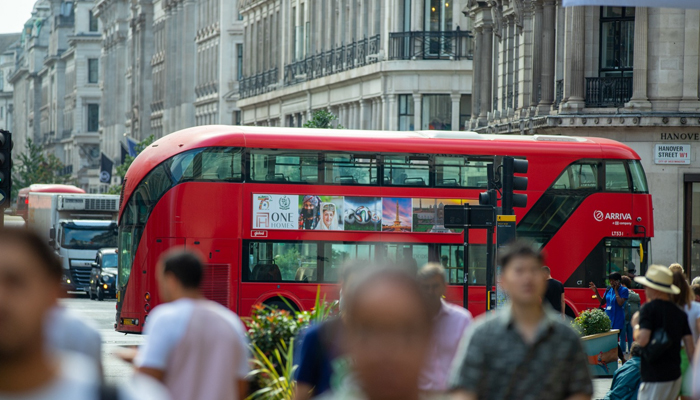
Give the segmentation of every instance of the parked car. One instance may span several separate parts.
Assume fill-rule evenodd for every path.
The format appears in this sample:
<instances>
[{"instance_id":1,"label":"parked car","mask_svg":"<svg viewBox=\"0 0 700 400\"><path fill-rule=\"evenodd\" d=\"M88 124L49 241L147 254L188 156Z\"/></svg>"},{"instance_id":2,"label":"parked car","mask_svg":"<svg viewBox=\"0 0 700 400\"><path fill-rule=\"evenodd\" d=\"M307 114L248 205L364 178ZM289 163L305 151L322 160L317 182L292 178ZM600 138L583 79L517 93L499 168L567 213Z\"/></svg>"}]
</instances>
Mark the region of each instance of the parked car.
<instances>
[{"instance_id":1,"label":"parked car","mask_svg":"<svg viewBox=\"0 0 700 400\"><path fill-rule=\"evenodd\" d=\"M118 262L117 248L102 248L97 251L96 259L92 264L90 276L90 282L88 292L90 299L95 299L102 301L105 297L116 298L117 261Z\"/></svg>"}]
</instances>

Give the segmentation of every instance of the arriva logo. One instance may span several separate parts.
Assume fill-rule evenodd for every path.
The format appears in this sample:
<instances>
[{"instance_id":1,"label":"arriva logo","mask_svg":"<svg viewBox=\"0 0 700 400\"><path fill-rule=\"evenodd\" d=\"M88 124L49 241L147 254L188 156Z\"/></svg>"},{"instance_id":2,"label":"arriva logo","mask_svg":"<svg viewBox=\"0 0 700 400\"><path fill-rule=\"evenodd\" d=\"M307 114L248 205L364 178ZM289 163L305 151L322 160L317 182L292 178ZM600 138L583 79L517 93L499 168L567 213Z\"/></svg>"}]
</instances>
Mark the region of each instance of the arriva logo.
<instances>
[{"instance_id":1,"label":"arriva logo","mask_svg":"<svg viewBox=\"0 0 700 400\"><path fill-rule=\"evenodd\" d=\"M632 221L631 213L604 213L599 210L595 210L593 216L596 221L601 222L604 220L625 221Z\"/></svg>"}]
</instances>

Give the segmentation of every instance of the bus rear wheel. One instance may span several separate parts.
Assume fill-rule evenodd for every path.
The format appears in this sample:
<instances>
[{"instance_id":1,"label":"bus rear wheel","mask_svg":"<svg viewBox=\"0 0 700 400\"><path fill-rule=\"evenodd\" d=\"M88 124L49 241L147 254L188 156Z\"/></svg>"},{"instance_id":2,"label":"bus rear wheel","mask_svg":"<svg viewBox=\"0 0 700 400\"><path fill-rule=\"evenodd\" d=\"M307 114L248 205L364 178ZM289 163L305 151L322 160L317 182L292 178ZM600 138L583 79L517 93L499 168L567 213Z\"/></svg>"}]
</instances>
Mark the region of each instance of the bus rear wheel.
<instances>
[{"instance_id":1,"label":"bus rear wheel","mask_svg":"<svg viewBox=\"0 0 700 400\"><path fill-rule=\"evenodd\" d=\"M298 312L299 310L294 303L290 300L285 298L286 302L280 299L273 299L265 301L263 304L270 307L275 308L279 310L284 310L289 312L294 313Z\"/></svg>"}]
</instances>

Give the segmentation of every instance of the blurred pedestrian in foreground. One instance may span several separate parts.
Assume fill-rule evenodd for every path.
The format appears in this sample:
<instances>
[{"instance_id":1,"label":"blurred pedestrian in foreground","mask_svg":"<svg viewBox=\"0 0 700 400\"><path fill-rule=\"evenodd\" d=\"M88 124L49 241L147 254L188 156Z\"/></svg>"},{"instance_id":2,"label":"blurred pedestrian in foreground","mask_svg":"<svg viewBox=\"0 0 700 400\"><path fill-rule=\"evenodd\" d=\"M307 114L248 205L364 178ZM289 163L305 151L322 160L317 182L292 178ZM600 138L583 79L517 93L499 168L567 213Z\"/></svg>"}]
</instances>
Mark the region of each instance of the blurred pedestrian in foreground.
<instances>
[{"instance_id":1,"label":"blurred pedestrian in foreground","mask_svg":"<svg viewBox=\"0 0 700 400\"><path fill-rule=\"evenodd\" d=\"M419 381L419 388L424 391L444 392L448 389L447 384L450 368L454 359L460 340L472 321L472 315L467 309L453 305L443 300L447 288L446 273L442 265L435 263L428 263L418 271L418 280L428 302L433 319L433 330L429 354Z\"/></svg>"},{"instance_id":2,"label":"blurred pedestrian in foreground","mask_svg":"<svg viewBox=\"0 0 700 400\"><path fill-rule=\"evenodd\" d=\"M499 253L502 287L509 295L512 304L478 319L468 331L460 346L453 368L450 384L456 399L464 400L479 399L564 400L590 400L593 389L587 365L587 358L582 349L578 334L562 320L559 314L546 310L541 301L547 284L542 273L543 257L529 242L516 241Z\"/></svg>"},{"instance_id":3,"label":"blurred pedestrian in foreground","mask_svg":"<svg viewBox=\"0 0 700 400\"><path fill-rule=\"evenodd\" d=\"M693 356L694 346L691 331L688 324L686 313L673 303L672 296L680 293L680 289L673 283L673 275L668 268L657 265L651 265L644 276L635 277L635 281L645 286L647 302L642 306L639 315L639 324L634 327L634 340L644 349L641 364L641 371L642 383L639 390L639 400L672 400L677 398L681 388L681 358L680 353L682 340L689 358ZM652 334L659 336L652 344ZM661 339L665 331L666 340Z\"/></svg>"},{"instance_id":4,"label":"blurred pedestrian in foreground","mask_svg":"<svg viewBox=\"0 0 700 400\"><path fill-rule=\"evenodd\" d=\"M342 344L342 334L345 329L344 302L344 293L346 293L351 282L364 267L366 262L356 260L345 263L341 268L340 275L340 293L341 317L332 318L309 328L303 335L296 376L295 400L305 400L320 395L331 389L331 378L337 381L343 379L345 365L343 361L344 351Z\"/></svg>"},{"instance_id":5,"label":"blurred pedestrian in foreground","mask_svg":"<svg viewBox=\"0 0 700 400\"><path fill-rule=\"evenodd\" d=\"M344 340L348 355L352 361L353 376L356 386L348 385L335 392L325 394L322 398L338 400L417 400L421 398L418 386L419 377L426 362L430 347L431 330L433 315L415 278L404 271L395 269L376 269L359 277L350 287L346 295L345 310L347 321L347 328Z\"/></svg>"},{"instance_id":6,"label":"blurred pedestrian in foreground","mask_svg":"<svg viewBox=\"0 0 700 400\"><path fill-rule=\"evenodd\" d=\"M51 328L46 330L46 339L48 346L56 350L76 352L84 355L90 358L96 365L101 376L102 374L102 339L100 333L91 321L80 315L76 312L58 304L50 311L46 322L46 326Z\"/></svg>"},{"instance_id":7,"label":"blurred pedestrian in foreground","mask_svg":"<svg viewBox=\"0 0 700 400\"><path fill-rule=\"evenodd\" d=\"M621 335L624 329L625 319L625 303L629 297L629 290L625 287L621 285L621 274L616 271L607 276L611 285L606 289L604 296L601 299L596 285L592 282L588 283L590 287L599 301L601 307L605 304L605 311L611 321L611 329L615 329L619 330L618 337L618 357L624 364L625 360L621 347L619 343Z\"/></svg>"},{"instance_id":8,"label":"blurred pedestrian in foreground","mask_svg":"<svg viewBox=\"0 0 700 400\"><path fill-rule=\"evenodd\" d=\"M694 294L691 290L689 285L683 272L677 271L673 273L673 284L680 289L680 293L672 296L673 301L686 312L687 320L692 336L692 342L697 343L700 332L700 303L694 302ZM690 361L693 353L687 353L683 347L680 351L682 380L681 389L681 396L682 400L691 400L692 390L692 371L690 368Z\"/></svg>"},{"instance_id":9,"label":"blurred pedestrian in foreground","mask_svg":"<svg viewBox=\"0 0 700 400\"><path fill-rule=\"evenodd\" d=\"M543 266L542 268L547 280L547 287L544 295L544 299L547 300L554 310L561 314L563 320L565 317L565 295L563 283L551 277L551 269L547 266Z\"/></svg>"},{"instance_id":10,"label":"blurred pedestrian in foreground","mask_svg":"<svg viewBox=\"0 0 700 400\"><path fill-rule=\"evenodd\" d=\"M0 398L10 400L81 400L116 399L124 400L139 399L162 399L163 393L158 391L158 385L143 376L139 378L138 398L126 385L118 390L103 384L98 370L90 359L80 354L56 351L47 345L45 331L55 328L46 324L49 313L55 308L61 289L62 266L54 253L34 232L24 229L0 229Z\"/></svg>"},{"instance_id":11,"label":"blurred pedestrian in foreground","mask_svg":"<svg viewBox=\"0 0 700 400\"><path fill-rule=\"evenodd\" d=\"M632 342L630 350L631 357L623 366L615 371L610 389L605 396L603 400L637 400L638 396L638 390L641 383L640 367L642 348L637 344Z\"/></svg>"},{"instance_id":12,"label":"blurred pedestrian in foreground","mask_svg":"<svg viewBox=\"0 0 700 400\"><path fill-rule=\"evenodd\" d=\"M177 249L166 253L157 265L157 277L160 297L164 304L155 307L145 326L146 342L139 351L134 362L140 372L150 375L163 382L174 400L228 400L245 399L247 391L246 375L249 371L249 353L243 325L237 315L219 304L205 299L200 288L204 272L200 257L190 252Z\"/></svg>"},{"instance_id":13,"label":"blurred pedestrian in foreground","mask_svg":"<svg viewBox=\"0 0 700 400\"><path fill-rule=\"evenodd\" d=\"M620 335L620 346L624 353L630 353L633 340L633 332L631 320L633 315L638 312L641 306L641 299L638 293L635 292L632 288L632 281L630 277L626 276L621 276L621 285L628 289L629 293L629 297L624 307L625 317L625 324L623 330Z\"/></svg>"}]
</instances>

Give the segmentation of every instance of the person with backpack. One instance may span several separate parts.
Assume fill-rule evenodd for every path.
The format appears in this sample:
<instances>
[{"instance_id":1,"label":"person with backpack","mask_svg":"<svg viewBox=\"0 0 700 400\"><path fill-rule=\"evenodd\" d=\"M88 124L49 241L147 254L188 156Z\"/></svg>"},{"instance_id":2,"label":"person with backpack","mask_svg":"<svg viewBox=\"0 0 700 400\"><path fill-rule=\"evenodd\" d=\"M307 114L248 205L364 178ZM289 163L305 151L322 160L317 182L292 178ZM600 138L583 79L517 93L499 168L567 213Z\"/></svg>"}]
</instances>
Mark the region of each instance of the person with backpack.
<instances>
[{"instance_id":1,"label":"person with backpack","mask_svg":"<svg viewBox=\"0 0 700 400\"><path fill-rule=\"evenodd\" d=\"M638 312L641 306L641 299L638 293L632 290L632 282L629 276L621 276L621 284L629 290L629 297L625 305L625 322L623 330L620 335L620 345L624 353L629 354L631 353L631 348L633 341L633 329L631 323L632 316L637 312Z\"/></svg>"}]
</instances>

